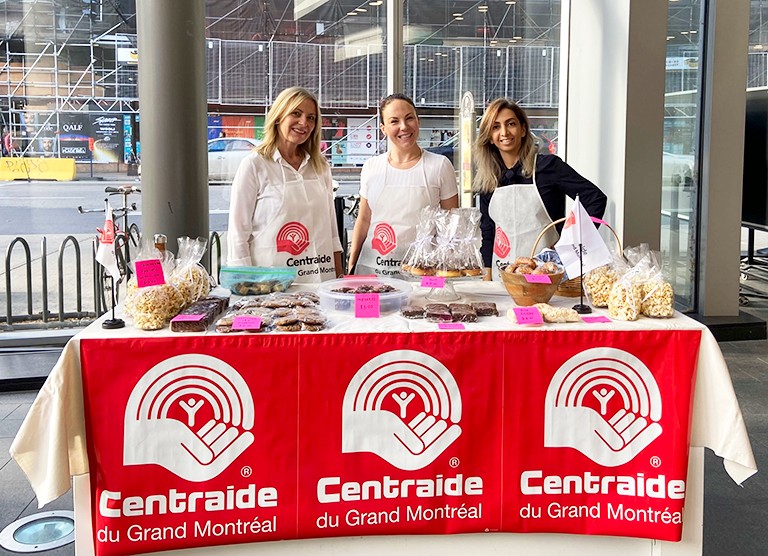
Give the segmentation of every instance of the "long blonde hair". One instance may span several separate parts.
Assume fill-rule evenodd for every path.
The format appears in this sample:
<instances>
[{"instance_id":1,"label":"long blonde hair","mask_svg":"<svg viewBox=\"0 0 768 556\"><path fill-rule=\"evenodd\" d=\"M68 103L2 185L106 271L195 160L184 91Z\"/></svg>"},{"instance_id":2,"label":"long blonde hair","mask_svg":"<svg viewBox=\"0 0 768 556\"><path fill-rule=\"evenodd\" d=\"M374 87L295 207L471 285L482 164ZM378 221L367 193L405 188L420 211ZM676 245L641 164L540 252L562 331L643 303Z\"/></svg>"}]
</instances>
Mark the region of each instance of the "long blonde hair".
<instances>
[{"instance_id":1,"label":"long blonde hair","mask_svg":"<svg viewBox=\"0 0 768 556\"><path fill-rule=\"evenodd\" d=\"M536 139L531 132L528 118L525 112L514 102L505 98L497 98L488 105L479 125L479 132L473 147L473 154L477 170L472 189L476 193L492 193L496 188L505 167L498 149L491 141L491 134L493 125L501 111L505 109L512 110L526 134L523 139L519 154L519 158L522 164L524 176L529 177L533 174L537 151Z\"/></svg>"},{"instance_id":2,"label":"long blonde hair","mask_svg":"<svg viewBox=\"0 0 768 556\"><path fill-rule=\"evenodd\" d=\"M312 100L315 105L316 111L315 127L307 140L298 146L299 151L310 155L310 163L317 172L323 171L327 165L327 162L321 153L320 147L322 131L321 126L322 119L318 102L314 95L302 87L291 87L282 91L277 97L266 115L264 127L264 141L255 149L264 157L271 160L278 148L279 138L278 126L281 120L286 116L297 109L307 99Z\"/></svg>"}]
</instances>

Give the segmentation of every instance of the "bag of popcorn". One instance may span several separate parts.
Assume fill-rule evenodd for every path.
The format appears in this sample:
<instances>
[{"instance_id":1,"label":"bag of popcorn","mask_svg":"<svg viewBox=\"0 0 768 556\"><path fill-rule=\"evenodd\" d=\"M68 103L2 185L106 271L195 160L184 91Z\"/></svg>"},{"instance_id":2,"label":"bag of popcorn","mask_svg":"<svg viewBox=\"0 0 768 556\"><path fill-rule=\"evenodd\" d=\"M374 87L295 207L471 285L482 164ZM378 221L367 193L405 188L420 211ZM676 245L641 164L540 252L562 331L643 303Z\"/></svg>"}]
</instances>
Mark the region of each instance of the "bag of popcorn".
<instances>
[{"instance_id":1,"label":"bag of popcorn","mask_svg":"<svg viewBox=\"0 0 768 556\"><path fill-rule=\"evenodd\" d=\"M614 285L630 268L622 257L614 254L612 263L599 267L585 274L583 278L583 285L586 293L589 298L592 305L596 307L607 307L610 295Z\"/></svg>"},{"instance_id":2,"label":"bag of popcorn","mask_svg":"<svg viewBox=\"0 0 768 556\"><path fill-rule=\"evenodd\" d=\"M125 313L133 319L133 325L137 328L144 330L155 330L163 328L184 307L184 299L175 286L168 283L168 279L175 266L175 259L171 253L157 247L157 242L148 242L142 241L135 259L131 263L134 267L134 276L126 283L126 298L124 306ZM154 259L160 261L163 272L163 279L165 283L140 287L135 272L136 262Z\"/></svg>"},{"instance_id":3,"label":"bag of popcorn","mask_svg":"<svg viewBox=\"0 0 768 556\"><path fill-rule=\"evenodd\" d=\"M216 283L200 263L207 248L207 239L200 237L193 239L185 236L178 238L178 254L175 267L170 276L169 282L180 292L184 300L184 306L207 296Z\"/></svg>"}]
</instances>

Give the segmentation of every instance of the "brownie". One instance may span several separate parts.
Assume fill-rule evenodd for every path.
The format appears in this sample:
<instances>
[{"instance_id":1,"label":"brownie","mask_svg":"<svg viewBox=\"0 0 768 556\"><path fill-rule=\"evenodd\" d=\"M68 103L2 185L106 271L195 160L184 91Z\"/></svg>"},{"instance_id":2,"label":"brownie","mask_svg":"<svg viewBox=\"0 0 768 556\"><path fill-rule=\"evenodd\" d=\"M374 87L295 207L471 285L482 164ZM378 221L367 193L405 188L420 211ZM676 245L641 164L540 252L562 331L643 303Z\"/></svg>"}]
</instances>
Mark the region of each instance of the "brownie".
<instances>
[{"instance_id":1,"label":"brownie","mask_svg":"<svg viewBox=\"0 0 768 556\"><path fill-rule=\"evenodd\" d=\"M491 302L474 302L470 304L478 316L499 316L498 310L495 303Z\"/></svg>"},{"instance_id":2,"label":"brownie","mask_svg":"<svg viewBox=\"0 0 768 556\"><path fill-rule=\"evenodd\" d=\"M425 308L426 316L426 320L430 322L453 322L453 317L449 308L446 304L434 303L432 304L428 304Z\"/></svg>"},{"instance_id":3,"label":"brownie","mask_svg":"<svg viewBox=\"0 0 768 556\"><path fill-rule=\"evenodd\" d=\"M470 304L453 303L449 305L451 316L455 322L477 322L477 314Z\"/></svg>"},{"instance_id":4,"label":"brownie","mask_svg":"<svg viewBox=\"0 0 768 556\"><path fill-rule=\"evenodd\" d=\"M411 305L406 305L401 308L401 313L403 317L411 319L419 319L424 318L425 312L424 308L419 306Z\"/></svg>"},{"instance_id":5,"label":"brownie","mask_svg":"<svg viewBox=\"0 0 768 556\"><path fill-rule=\"evenodd\" d=\"M178 314L185 315L202 315L202 319L195 321L172 321L170 327L172 332L202 332L207 330L208 328L225 309L228 303L228 299L220 297L212 296L194 302L184 309Z\"/></svg>"}]
</instances>

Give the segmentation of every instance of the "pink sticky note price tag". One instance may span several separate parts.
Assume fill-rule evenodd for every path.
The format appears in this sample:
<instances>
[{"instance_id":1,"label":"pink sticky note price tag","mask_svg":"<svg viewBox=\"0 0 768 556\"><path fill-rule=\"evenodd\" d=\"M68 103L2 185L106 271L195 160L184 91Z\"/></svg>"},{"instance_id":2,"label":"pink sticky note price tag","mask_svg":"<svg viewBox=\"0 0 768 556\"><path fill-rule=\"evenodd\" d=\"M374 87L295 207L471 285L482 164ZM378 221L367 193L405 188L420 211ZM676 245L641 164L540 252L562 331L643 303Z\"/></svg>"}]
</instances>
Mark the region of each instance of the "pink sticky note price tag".
<instances>
[{"instance_id":1,"label":"pink sticky note price tag","mask_svg":"<svg viewBox=\"0 0 768 556\"><path fill-rule=\"evenodd\" d=\"M539 310L534 307L515 307L513 310L518 323L522 325L539 324L544 323L543 318Z\"/></svg>"},{"instance_id":2,"label":"pink sticky note price tag","mask_svg":"<svg viewBox=\"0 0 768 556\"><path fill-rule=\"evenodd\" d=\"M430 276L424 276L421 281L421 287L430 288L435 288L439 289L444 287L446 282L446 277Z\"/></svg>"},{"instance_id":3,"label":"pink sticky note price tag","mask_svg":"<svg viewBox=\"0 0 768 556\"><path fill-rule=\"evenodd\" d=\"M170 322L197 322L205 318L205 314L179 314L172 318Z\"/></svg>"},{"instance_id":4,"label":"pink sticky note price tag","mask_svg":"<svg viewBox=\"0 0 768 556\"><path fill-rule=\"evenodd\" d=\"M254 316L246 315L238 315L233 318L232 326L232 330L257 330L261 328L262 322L262 318Z\"/></svg>"},{"instance_id":5,"label":"pink sticky note price tag","mask_svg":"<svg viewBox=\"0 0 768 556\"><path fill-rule=\"evenodd\" d=\"M530 283L551 284L551 279L549 275L545 274L524 274L525 280Z\"/></svg>"},{"instance_id":6,"label":"pink sticky note price tag","mask_svg":"<svg viewBox=\"0 0 768 556\"><path fill-rule=\"evenodd\" d=\"M148 260L135 261L135 267L138 288L165 284L165 279L161 262L157 259L148 259Z\"/></svg>"},{"instance_id":7,"label":"pink sticky note price tag","mask_svg":"<svg viewBox=\"0 0 768 556\"><path fill-rule=\"evenodd\" d=\"M380 318L380 303L379 294L375 293L367 293L363 294L355 294L355 318Z\"/></svg>"},{"instance_id":8,"label":"pink sticky note price tag","mask_svg":"<svg viewBox=\"0 0 768 556\"><path fill-rule=\"evenodd\" d=\"M603 315L599 315L597 316L582 316L581 318L583 322L588 323L609 323L613 321L610 318Z\"/></svg>"},{"instance_id":9,"label":"pink sticky note price tag","mask_svg":"<svg viewBox=\"0 0 768 556\"><path fill-rule=\"evenodd\" d=\"M439 323L438 325L438 329L443 330L463 330L466 328L465 327L463 323Z\"/></svg>"}]
</instances>

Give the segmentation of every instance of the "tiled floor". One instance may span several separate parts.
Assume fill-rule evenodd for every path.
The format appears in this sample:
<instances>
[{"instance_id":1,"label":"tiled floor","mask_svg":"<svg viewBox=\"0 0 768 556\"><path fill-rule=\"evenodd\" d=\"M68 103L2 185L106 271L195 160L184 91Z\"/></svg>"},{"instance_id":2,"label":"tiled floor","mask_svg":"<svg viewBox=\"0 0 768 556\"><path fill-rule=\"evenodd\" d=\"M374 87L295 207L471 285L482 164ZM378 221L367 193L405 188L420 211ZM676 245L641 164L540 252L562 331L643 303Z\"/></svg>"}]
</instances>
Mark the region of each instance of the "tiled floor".
<instances>
[{"instance_id":1,"label":"tiled floor","mask_svg":"<svg viewBox=\"0 0 768 556\"><path fill-rule=\"evenodd\" d=\"M727 361L750 435L754 452L760 472L748 480L743 488L736 485L725 473L721 459L707 450L705 469L704 556L755 556L768 554L768 445L768 340L743 342L728 342L719 344ZM38 511L33 493L24 475L7 453L11 442L35 396L36 391L0 393L0 500L0 530L16 519ZM24 369L36 368L45 374L52 368L55 352L33 353L6 358L0 353L0 366L12 366L23 365ZM754 301L748 310L761 318L768 318L768 301ZM72 509L72 496L70 492L44 509ZM74 554L74 545L70 545L46 553L58 556ZM0 554L11 554L3 551L0 547Z\"/></svg>"}]
</instances>

